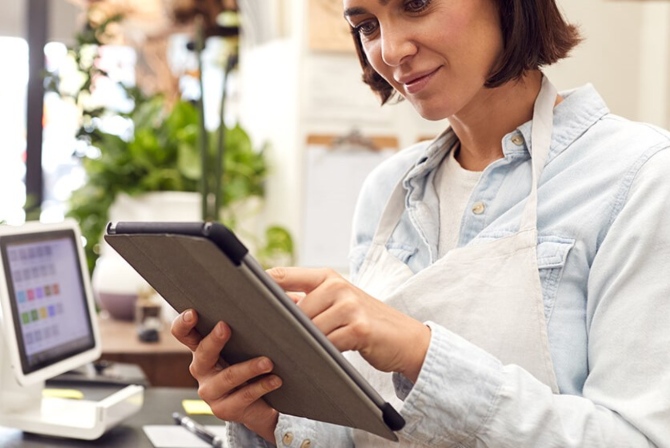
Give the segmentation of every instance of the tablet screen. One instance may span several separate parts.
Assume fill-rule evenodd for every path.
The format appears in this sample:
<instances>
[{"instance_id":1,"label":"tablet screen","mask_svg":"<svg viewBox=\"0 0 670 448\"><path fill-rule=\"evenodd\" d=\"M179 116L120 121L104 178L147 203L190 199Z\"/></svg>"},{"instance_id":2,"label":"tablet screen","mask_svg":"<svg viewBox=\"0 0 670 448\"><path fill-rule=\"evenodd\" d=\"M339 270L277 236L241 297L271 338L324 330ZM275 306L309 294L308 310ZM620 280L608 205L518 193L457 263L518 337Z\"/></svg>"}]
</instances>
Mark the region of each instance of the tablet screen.
<instances>
[{"instance_id":1,"label":"tablet screen","mask_svg":"<svg viewBox=\"0 0 670 448\"><path fill-rule=\"evenodd\" d=\"M9 235L1 239L0 243L9 299L23 374L28 374L93 348L95 341L74 233L70 230L49 231L51 232Z\"/></svg>"}]
</instances>

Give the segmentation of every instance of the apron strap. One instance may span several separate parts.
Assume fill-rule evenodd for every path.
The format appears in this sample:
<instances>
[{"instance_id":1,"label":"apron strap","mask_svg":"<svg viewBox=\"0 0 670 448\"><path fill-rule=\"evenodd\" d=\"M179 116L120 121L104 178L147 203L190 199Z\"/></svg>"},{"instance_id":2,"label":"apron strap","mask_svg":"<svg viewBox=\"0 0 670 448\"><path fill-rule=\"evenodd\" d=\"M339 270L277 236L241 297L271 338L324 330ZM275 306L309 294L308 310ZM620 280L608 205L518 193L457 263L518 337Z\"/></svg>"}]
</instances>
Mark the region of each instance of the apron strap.
<instances>
[{"instance_id":1,"label":"apron strap","mask_svg":"<svg viewBox=\"0 0 670 448\"><path fill-rule=\"evenodd\" d=\"M396 185L384 208L377 228L374 235L372 244L383 246L387 243L400 221L405 209L406 192L401 179ZM413 165L402 177L403 180L414 167Z\"/></svg>"},{"instance_id":2,"label":"apron strap","mask_svg":"<svg viewBox=\"0 0 670 448\"><path fill-rule=\"evenodd\" d=\"M531 139L529 147L532 164L532 179L531 190L522 214L520 227L520 231L533 230L537 229L537 191L540 175L543 170L549 154L551 139L553 128L553 110L556 100L557 90L547 77L543 75L541 89L535 102L532 122Z\"/></svg>"}]
</instances>

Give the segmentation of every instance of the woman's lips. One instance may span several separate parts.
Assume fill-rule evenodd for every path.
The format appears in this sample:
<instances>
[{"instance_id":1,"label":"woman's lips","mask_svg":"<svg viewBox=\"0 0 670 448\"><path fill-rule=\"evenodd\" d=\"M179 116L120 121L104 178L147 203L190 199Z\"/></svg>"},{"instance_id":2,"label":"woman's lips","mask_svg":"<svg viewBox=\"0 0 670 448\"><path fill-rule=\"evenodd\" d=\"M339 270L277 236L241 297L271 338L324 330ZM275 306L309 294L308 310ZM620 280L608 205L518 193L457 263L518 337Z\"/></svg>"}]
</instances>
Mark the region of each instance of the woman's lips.
<instances>
[{"instance_id":1,"label":"woman's lips","mask_svg":"<svg viewBox=\"0 0 670 448\"><path fill-rule=\"evenodd\" d=\"M419 92L424 89L440 68L438 68L430 72L413 78L408 81L404 82L405 91L409 94L415 94Z\"/></svg>"}]
</instances>

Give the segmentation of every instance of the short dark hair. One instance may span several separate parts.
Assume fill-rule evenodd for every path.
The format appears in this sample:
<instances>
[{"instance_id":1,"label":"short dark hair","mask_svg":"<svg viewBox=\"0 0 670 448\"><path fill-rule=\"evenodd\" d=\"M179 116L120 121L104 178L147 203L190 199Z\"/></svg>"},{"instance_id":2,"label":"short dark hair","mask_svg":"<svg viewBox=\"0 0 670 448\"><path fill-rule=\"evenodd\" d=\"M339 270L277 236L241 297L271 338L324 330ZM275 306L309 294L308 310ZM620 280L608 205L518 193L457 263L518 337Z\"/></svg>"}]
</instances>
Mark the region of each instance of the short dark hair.
<instances>
[{"instance_id":1,"label":"short dark hair","mask_svg":"<svg viewBox=\"0 0 670 448\"><path fill-rule=\"evenodd\" d=\"M554 63L568 56L570 51L582 41L578 28L564 19L554 0L489 0L497 3L500 19L504 48L498 63L483 85L489 88L495 88L511 80L518 79L527 71ZM363 70L362 78L381 99L383 105L394 95L394 88L376 72L369 63L364 53L360 35L351 29L359 61Z\"/></svg>"}]
</instances>

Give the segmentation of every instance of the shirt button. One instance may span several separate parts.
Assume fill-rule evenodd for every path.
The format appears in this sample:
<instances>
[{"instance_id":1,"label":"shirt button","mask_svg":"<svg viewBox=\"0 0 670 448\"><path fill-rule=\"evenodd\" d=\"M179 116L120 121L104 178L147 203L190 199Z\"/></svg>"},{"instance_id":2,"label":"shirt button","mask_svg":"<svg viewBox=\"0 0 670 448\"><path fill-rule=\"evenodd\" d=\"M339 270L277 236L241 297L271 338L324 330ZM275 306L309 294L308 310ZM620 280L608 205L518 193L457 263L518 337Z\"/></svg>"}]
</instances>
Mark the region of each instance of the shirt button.
<instances>
[{"instance_id":1,"label":"shirt button","mask_svg":"<svg viewBox=\"0 0 670 448\"><path fill-rule=\"evenodd\" d=\"M294 438L293 434L289 432L288 432L283 435L282 442L285 446L289 446L292 442Z\"/></svg>"},{"instance_id":2,"label":"shirt button","mask_svg":"<svg viewBox=\"0 0 670 448\"><path fill-rule=\"evenodd\" d=\"M309 439L305 439L300 446L300 448L311 448L311 441Z\"/></svg>"},{"instance_id":3,"label":"shirt button","mask_svg":"<svg viewBox=\"0 0 670 448\"><path fill-rule=\"evenodd\" d=\"M512 144L513 143L518 146L519 146L523 145L524 141L523 137L521 135L517 134L516 134L511 137Z\"/></svg>"},{"instance_id":4,"label":"shirt button","mask_svg":"<svg viewBox=\"0 0 670 448\"><path fill-rule=\"evenodd\" d=\"M472 212L477 215L478 215L482 214L485 210L485 204L482 202L477 202L473 205L472 210Z\"/></svg>"}]
</instances>

